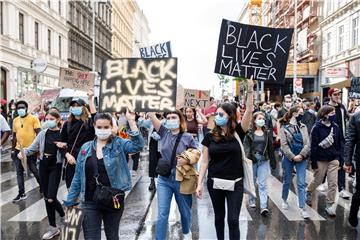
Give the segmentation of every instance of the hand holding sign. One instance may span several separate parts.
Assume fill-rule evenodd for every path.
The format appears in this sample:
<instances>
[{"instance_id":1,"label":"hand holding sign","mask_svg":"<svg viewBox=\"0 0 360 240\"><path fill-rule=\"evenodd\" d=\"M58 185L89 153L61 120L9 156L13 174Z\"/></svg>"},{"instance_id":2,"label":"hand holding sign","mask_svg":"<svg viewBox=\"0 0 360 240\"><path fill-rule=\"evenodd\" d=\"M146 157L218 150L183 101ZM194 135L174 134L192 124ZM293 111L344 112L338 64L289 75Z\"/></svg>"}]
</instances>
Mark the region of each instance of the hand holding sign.
<instances>
[{"instance_id":1,"label":"hand holding sign","mask_svg":"<svg viewBox=\"0 0 360 240\"><path fill-rule=\"evenodd\" d=\"M253 80L253 75L251 75L250 79L247 79L247 81L248 91L252 91L255 85L256 83L257 85L257 81L255 80Z\"/></svg>"},{"instance_id":2,"label":"hand holding sign","mask_svg":"<svg viewBox=\"0 0 360 240\"><path fill-rule=\"evenodd\" d=\"M135 113L136 112L133 112L128 109L126 111L126 118L128 122L136 121L135 120L135 116L136 118Z\"/></svg>"},{"instance_id":3,"label":"hand holding sign","mask_svg":"<svg viewBox=\"0 0 360 240\"><path fill-rule=\"evenodd\" d=\"M93 96L94 98L94 93L92 88L88 90L87 95L89 100L92 100Z\"/></svg>"}]
</instances>

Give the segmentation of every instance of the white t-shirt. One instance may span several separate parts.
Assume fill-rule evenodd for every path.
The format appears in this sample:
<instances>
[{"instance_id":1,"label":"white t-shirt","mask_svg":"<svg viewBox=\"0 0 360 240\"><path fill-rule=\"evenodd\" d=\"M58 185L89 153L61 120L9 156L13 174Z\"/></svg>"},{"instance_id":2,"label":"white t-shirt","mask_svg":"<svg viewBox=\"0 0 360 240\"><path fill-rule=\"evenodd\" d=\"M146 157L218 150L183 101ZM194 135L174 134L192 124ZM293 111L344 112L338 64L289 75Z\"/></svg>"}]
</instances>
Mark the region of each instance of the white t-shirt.
<instances>
[{"instance_id":1,"label":"white t-shirt","mask_svg":"<svg viewBox=\"0 0 360 240\"><path fill-rule=\"evenodd\" d=\"M0 114L0 131L3 132L10 131L10 128L6 120L3 116L3 115Z\"/></svg>"}]
</instances>

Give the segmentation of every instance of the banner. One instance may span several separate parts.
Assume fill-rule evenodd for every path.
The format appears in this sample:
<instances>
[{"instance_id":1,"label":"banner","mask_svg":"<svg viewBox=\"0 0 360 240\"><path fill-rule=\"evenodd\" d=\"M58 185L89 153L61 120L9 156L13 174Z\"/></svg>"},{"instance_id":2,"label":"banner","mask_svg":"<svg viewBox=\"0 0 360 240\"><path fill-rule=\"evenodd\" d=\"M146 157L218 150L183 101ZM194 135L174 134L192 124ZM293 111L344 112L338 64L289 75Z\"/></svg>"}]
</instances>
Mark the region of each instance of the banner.
<instances>
[{"instance_id":1,"label":"banner","mask_svg":"<svg viewBox=\"0 0 360 240\"><path fill-rule=\"evenodd\" d=\"M168 41L168 42L156 44L151 46L140 48L140 54L141 58L170 58L172 57L170 41Z\"/></svg>"},{"instance_id":2,"label":"banner","mask_svg":"<svg viewBox=\"0 0 360 240\"><path fill-rule=\"evenodd\" d=\"M250 78L252 74L254 79L274 83L283 83L287 64L293 29L270 28L243 24L223 19L220 32L215 71L217 73L237 77Z\"/></svg>"},{"instance_id":3,"label":"banner","mask_svg":"<svg viewBox=\"0 0 360 240\"><path fill-rule=\"evenodd\" d=\"M352 98L360 99L360 77L352 77L351 82L351 84L349 92L349 97Z\"/></svg>"},{"instance_id":4,"label":"banner","mask_svg":"<svg viewBox=\"0 0 360 240\"><path fill-rule=\"evenodd\" d=\"M120 112L128 107L131 111L142 112L171 111L175 110L176 102L177 70L177 58L149 58L145 59L139 58L125 58L108 60L103 62L102 71L102 75L100 87L100 112Z\"/></svg>"},{"instance_id":5,"label":"banner","mask_svg":"<svg viewBox=\"0 0 360 240\"><path fill-rule=\"evenodd\" d=\"M210 91L197 90L189 89L185 89L184 92L184 99L185 103L184 106L186 107L190 107L194 108L198 107L199 108L204 108L209 106L210 102Z\"/></svg>"},{"instance_id":6,"label":"banner","mask_svg":"<svg viewBox=\"0 0 360 240\"><path fill-rule=\"evenodd\" d=\"M61 240L78 240L81 230L82 223L84 216L84 212L82 209L78 208L73 208L69 209L65 216L65 223L63 227L61 227Z\"/></svg>"},{"instance_id":7,"label":"banner","mask_svg":"<svg viewBox=\"0 0 360 240\"><path fill-rule=\"evenodd\" d=\"M60 74L59 85L60 87L69 88L77 90L81 90L86 92L90 89L94 87L95 75L95 73L91 72L87 72L71 69L60 68Z\"/></svg>"}]
</instances>

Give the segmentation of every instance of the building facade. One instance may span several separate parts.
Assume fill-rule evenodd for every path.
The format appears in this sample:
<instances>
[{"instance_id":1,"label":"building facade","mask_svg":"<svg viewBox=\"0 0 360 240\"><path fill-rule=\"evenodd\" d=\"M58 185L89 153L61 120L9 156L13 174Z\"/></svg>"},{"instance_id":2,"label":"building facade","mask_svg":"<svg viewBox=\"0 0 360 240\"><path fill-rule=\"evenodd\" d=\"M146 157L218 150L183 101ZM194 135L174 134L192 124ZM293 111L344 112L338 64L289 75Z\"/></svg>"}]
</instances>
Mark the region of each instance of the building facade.
<instances>
[{"instance_id":1,"label":"building facade","mask_svg":"<svg viewBox=\"0 0 360 240\"><path fill-rule=\"evenodd\" d=\"M87 71L92 71L92 64L93 60L92 55L92 30L93 18L92 12L94 7L95 13L95 72L101 72L101 67L102 61L111 58L111 47L112 33L111 24L112 6L110 0L106 1L92 1L88 0L84 1L77 1L73 0L67 2L68 6L67 24L69 28L68 41L68 58L69 68Z\"/></svg>"},{"instance_id":2,"label":"building facade","mask_svg":"<svg viewBox=\"0 0 360 240\"><path fill-rule=\"evenodd\" d=\"M320 25L322 36L322 60L320 68L320 72L322 92L323 97L327 96L327 92L330 87L335 87L343 89L343 102L347 103L348 88L352 77L360 77L360 0L325 0L322 9L324 17L320 23Z\"/></svg>"},{"instance_id":3,"label":"building facade","mask_svg":"<svg viewBox=\"0 0 360 240\"><path fill-rule=\"evenodd\" d=\"M137 3L135 1L135 9L133 25L134 31L132 43L133 45L132 57L140 57L140 48L142 47L149 46L149 38L150 30L148 21L144 13Z\"/></svg>"},{"instance_id":4,"label":"building facade","mask_svg":"<svg viewBox=\"0 0 360 240\"><path fill-rule=\"evenodd\" d=\"M67 7L66 2L62 1L0 1L0 47L1 83L0 98L11 99L21 99L28 92L35 92L39 95L45 90L58 87L59 68L68 66L67 58L68 30L66 23L66 17ZM45 71L38 73L34 70L34 60L40 60L46 67Z\"/></svg>"},{"instance_id":5,"label":"building facade","mask_svg":"<svg viewBox=\"0 0 360 240\"><path fill-rule=\"evenodd\" d=\"M113 0L112 3L113 10L112 13L112 45L111 49L113 58L117 58L130 57L132 56L133 48L133 38L134 32L133 25L135 9L135 0Z\"/></svg>"}]
</instances>

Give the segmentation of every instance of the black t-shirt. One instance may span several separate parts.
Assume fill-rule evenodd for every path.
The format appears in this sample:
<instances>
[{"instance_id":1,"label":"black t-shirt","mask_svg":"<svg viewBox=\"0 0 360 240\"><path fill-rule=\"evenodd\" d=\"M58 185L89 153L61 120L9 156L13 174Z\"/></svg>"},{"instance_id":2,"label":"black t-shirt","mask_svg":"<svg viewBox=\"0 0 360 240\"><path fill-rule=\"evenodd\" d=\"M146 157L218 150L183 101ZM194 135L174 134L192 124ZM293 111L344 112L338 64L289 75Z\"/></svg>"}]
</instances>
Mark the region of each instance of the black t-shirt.
<instances>
[{"instance_id":1,"label":"black t-shirt","mask_svg":"<svg viewBox=\"0 0 360 240\"><path fill-rule=\"evenodd\" d=\"M71 154L76 158L80 150L81 146L85 143L94 139L95 137L95 131L93 125L93 119L95 115L96 114L92 114L90 119L88 121L82 128L73 150ZM67 152L71 153L70 152L75 142L76 137L80 129L83 122L74 118L71 122L71 125L70 130L68 135L68 126L69 122L65 122L61 132L61 141L67 143Z\"/></svg>"},{"instance_id":2,"label":"black t-shirt","mask_svg":"<svg viewBox=\"0 0 360 240\"><path fill-rule=\"evenodd\" d=\"M85 197L85 201L93 201L93 197L96 187L96 181L94 177L94 162L93 164L92 159L91 157L86 160L85 168L86 180ZM110 181L107 174L103 158L101 159L96 158L96 161L99 175L98 180L102 185L107 186L111 186Z\"/></svg>"},{"instance_id":3,"label":"black t-shirt","mask_svg":"<svg viewBox=\"0 0 360 240\"><path fill-rule=\"evenodd\" d=\"M51 130L47 130L45 136L45 146L44 153L54 155L54 157L57 153L58 148L54 142L58 142L61 141L61 137L60 130L53 131Z\"/></svg>"},{"instance_id":4,"label":"black t-shirt","mask_svg":"<svg viewBox=\"0 0 360 240\"><path fill-rule=\"evenodd\" d=\"M219 178L233 180L240 178L244 176L243 172L242 159L241 149L239 144L235 137L230 140L226 140L224 136L222 136L221 140L218 142L215 141L211 133L207 133L204 138L202 142L204 146L208 147L209 154L208 178ZM245 136L245 133L242 128L240 124L235 128L241 140L243 140Z\"/></svg>"}]
</instances>

